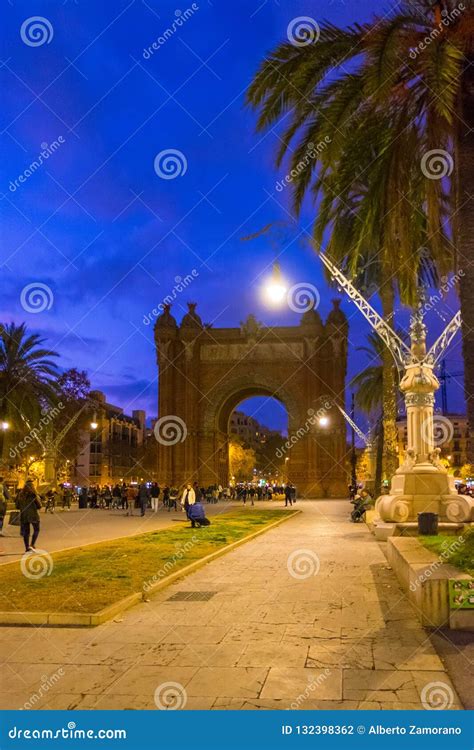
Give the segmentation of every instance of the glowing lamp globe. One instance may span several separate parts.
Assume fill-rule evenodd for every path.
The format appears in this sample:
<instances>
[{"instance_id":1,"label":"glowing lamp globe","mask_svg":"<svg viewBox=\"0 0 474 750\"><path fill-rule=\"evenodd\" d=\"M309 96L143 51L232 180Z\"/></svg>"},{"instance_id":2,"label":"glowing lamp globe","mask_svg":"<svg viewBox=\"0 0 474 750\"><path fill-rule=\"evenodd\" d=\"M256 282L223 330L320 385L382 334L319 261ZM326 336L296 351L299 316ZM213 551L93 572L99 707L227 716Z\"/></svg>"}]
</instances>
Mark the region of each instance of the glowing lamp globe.
<instances>
[{"instance_id":1,"label":"glowing lamp globe","mask_svg":"<svg viewBox=\"0 0 474 750\"><path fill-rule=\"evenodd\" d=\"M264 288L265 300L271 305L280 305L285 299L288 291L283 279L279 265L276 261L273 265L272 274Z\"/></svg>"}]
</instances>

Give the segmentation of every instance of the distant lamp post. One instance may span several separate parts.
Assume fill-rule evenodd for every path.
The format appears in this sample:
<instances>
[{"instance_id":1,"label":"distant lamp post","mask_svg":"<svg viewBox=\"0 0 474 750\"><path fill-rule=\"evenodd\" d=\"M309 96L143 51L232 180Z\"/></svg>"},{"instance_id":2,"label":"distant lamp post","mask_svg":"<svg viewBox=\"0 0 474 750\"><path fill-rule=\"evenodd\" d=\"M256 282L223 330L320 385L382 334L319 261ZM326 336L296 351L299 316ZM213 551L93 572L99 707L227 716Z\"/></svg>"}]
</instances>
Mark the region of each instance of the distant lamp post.
<instances>
[{"instance_id":1,"label":"distant lamp post","mask_svg":"<svg viewBox=\"0 0 474 750\"><path fill-rule=\"evenodd\" d=\"M288 290L282 275L279 263L276 260L273 264L272 274L268 280L264 288L264 293L267 303L274 306L280 305L284 300Z\"/></svg>"},{"instance_id":2,"label":"distant lamp post","mask_svg":"<svg viewBox=\"0 0 474 750\"><path fill-rule=\"evenodd\" d=\"M7 431L10 427L10 425L8 421L1 421L0 425L3 432Z\"/></svg>"},{"instance_id":3,"label":"distant lamp post","mask_svg":"<svg viewBox=\"0 0 474 750\"><path fill-rule=\"evenodd\" d=\"M319 426L324 428L328 426L329 424L329 419L327 416L323 416L319 418L318 422Z\"/></svg>"}]
</instances>

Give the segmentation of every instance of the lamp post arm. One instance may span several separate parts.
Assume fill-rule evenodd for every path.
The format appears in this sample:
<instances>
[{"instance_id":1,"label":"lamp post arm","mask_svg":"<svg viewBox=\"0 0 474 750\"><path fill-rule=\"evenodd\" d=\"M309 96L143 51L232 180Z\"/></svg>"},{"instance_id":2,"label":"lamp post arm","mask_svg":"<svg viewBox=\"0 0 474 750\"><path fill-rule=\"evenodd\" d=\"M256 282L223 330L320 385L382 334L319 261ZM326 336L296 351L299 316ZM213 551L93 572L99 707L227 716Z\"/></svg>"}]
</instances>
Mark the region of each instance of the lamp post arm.
<instances>
[{"instance_id":1,"label":"lamp post arm","mask_svg":"<svg viewBox=\"0 0 474 750\"><path fill-rule=\"evenodd\" d=\"M425 360L430 364L435 365L437 362L443 355L445 351L460 328L462 323L460 310L458 311L449 323L426 355Z\"/></svg>"},{"instance_id":2,"label":"lamp post arm","mask_svg":"<svg viewBox=\"0 0 474 750\"><path fill-rule=\"evenodd\" d=\"M362 432L362 431L352 419L345 411L340 405L336 404L337 407L348 423L352 427L359 438L363 441L365 445L369 445L370 441L369 437Z\"/></svg>"},{"instance_id":3,"label":"lamp post arm","mask_svg":"<svg viewBox=\"0 0 474 750\"><path fill-rule=\"evenodd\" d=\"M345 276L329 259L325 253L319 253L319 257L330 273L333 278L339 285L347 295L355 304L373 328L383 341L391 353L400 372L404 371L405 365L405 359L411 355L410 349L405 343L387 323L383 319L363 296Z\"/></svg>"},{"instance_id":4,"label":"lamp post arm","mask_svg":"<svg viewBox=\"0 0 474 750\"><path fill-rule=\"evenodd\" d=\"M80 409L73 415L69 421L65 426L51 442L49 447L54 450L58 448L65 436L77 421L83 412L90 404L89 399L85 399L84 403Z\"/></svg>"}]
</instances>

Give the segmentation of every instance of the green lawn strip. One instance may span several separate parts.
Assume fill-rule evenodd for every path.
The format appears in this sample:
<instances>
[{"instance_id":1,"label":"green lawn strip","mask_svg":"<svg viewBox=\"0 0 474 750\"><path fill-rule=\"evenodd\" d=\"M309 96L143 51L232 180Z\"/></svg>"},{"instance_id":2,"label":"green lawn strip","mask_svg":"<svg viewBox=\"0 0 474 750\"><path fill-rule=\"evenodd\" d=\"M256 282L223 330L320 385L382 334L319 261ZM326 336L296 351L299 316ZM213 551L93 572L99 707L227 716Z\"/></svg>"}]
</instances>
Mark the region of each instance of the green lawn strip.
<instances>
[{"instance_id":1,"label":"green lawn strip","mask_svg":"<svg viewBox=\"0 0 474 750\"><path fill-rule=\"evenodd\" d=\"M144 584L160 580L188 565L279 520L287 513L283 509L249 509L228 512L211 516L211 526L192 530L188 522L178 524L174 527L78 548L52 554L54 564L50 575L34 580L22 575L19 561L0 567L0 611L47 612L86 612L95 613L129 595L142 591Z\"/></svg>"},{"instance_id":2,"label":"green lawn strip","mask_svg":"<svg viewBox=\"0 0 474 750\"><path fill-rule=\"evenodd\" d=\"M419 541L431 551L441 557L443 561L456 567L462 571L474 576L474 530L468 530L460 534L465 542L460 542L460 537L456 537L451 535L441 534L437 536L419 536Z\"/></svg>"}]
</instances>

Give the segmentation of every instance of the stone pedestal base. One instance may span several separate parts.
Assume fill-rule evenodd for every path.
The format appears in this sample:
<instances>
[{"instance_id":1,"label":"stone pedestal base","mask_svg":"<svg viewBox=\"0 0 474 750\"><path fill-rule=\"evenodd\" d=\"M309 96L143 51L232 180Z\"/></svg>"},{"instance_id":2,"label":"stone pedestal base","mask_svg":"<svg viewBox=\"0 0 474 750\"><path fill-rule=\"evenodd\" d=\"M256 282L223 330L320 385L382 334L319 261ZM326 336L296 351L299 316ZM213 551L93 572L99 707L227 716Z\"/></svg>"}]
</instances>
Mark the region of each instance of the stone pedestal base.
<instances>
[{"instance_id":1,"label":"stone pedestal base","mask_svg":"<svg viewBox=\"0 0 474 750\"><path fill-rule=\"evenodd\" d=\"M457 494L454 484L454 478L449 476L446 471L430 463L417 463L410 469L401 467L393 477L390 495L379 496L375 507L382 521L391 522L397 522L416 521L418 513L425 512L438 513L440 521L459 522L469 522L474 520L474 500L467 496Z\"/></svg>"}]
</instances>

